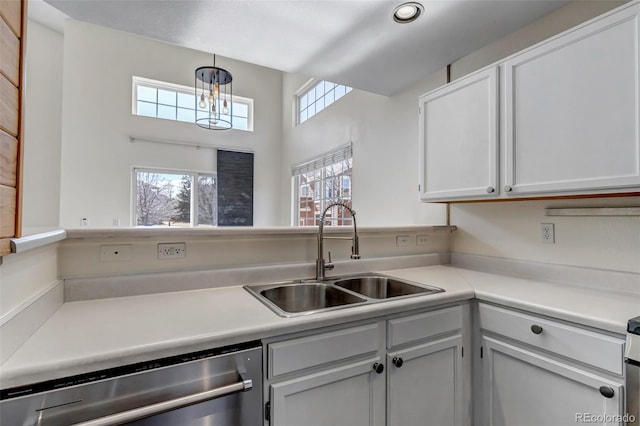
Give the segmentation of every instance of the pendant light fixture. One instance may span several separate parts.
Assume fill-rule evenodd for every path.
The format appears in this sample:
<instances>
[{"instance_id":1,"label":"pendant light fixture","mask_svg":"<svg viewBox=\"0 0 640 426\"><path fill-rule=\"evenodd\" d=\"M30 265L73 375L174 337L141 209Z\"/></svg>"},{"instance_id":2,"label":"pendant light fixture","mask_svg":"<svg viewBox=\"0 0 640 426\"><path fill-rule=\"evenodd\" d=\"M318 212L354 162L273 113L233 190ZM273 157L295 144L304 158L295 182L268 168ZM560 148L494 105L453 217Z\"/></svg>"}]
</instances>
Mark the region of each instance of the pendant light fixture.
<instances>
[{"instance_id":1,"label":"pendant light fixture","mask_svg":"<svg viewBox=\"0 0 640 426\"><path fill-rule=\"evenodd\" d=\"M233 105L232 98L232 74L228 71L222 68L216 67L216 57L214 53L213 58L213 66L206 66L200 67L195 70L195 81L194 85L196 109L196 124L203 128L211 130L224 130L232 128Z\"/></svg>"}]
</instances>

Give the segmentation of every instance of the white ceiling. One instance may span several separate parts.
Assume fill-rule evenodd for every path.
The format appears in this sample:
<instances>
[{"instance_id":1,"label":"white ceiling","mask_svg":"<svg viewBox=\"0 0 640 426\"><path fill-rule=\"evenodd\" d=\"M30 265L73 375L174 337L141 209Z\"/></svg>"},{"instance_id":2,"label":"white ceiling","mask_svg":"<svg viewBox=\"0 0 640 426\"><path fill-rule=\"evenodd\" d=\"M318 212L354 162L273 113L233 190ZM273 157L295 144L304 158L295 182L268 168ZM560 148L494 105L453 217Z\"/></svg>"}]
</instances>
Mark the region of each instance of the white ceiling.
<instances>
[{"instance_id":1,"label":"white ceiling","mask_svg":"<svg viewBox=\"0 0 640 426\"><path fill-rule=\"evenodd\" d=\"M392 11L404 0L44 0L72 18L284 71L325 79L383 95L394 94L433 72L485 45L547 14L569 2L560 0L421 0L425 12L415 23L399 24L392 20Z\"/></svg>"}]
</instances>

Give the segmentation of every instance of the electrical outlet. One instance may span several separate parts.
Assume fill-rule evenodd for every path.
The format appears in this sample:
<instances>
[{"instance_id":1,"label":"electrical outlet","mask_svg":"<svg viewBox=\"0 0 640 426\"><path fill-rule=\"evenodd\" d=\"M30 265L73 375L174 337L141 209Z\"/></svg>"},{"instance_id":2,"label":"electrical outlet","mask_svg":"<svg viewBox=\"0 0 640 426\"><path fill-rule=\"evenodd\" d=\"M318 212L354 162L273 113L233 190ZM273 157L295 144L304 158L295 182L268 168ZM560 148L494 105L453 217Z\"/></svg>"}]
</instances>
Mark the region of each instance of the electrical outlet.
<instances>
[{"instance_id":1,"label":"electrical outlet","mask_svg":"<svg viewBox=\"0 0 640 426\"><path fill-rule=\"evenodd\" d=\"M416 238L416 244L419 245L427 245L429 241L429 237L426 235L418 235Z\"/></svg>"},{"instance_id":2,"label":"electrical outlet","mask_svg":"<svg viewBox=\"0 0 640 426\"><path fill-rule=\"evenodd\" d=\"M541 226L541 230L542 242L546 244L554 244L555 242L555 235L554 224L552 223L542 223Z\"/></svg>"},{"instance_id":3,"label":"electrical outlet","mask_svg":"<svg viewBox=\"0 0 640 426\"><path fill-rule=\"evenodd\" d=\"M186 258L186 243L158 243L158 259L171 259Z\"/></svg>"},{"instance_id":4,"label":"electrical outlet","mask_svg":"<svg viewBox=\"0 0 640 426\"><path fill-rule=\"evenodd\" d=\"M396 246L399 247L406 247L410 245L410 236L408 235L400 235L396 236Z\"/></svg>"},{"instance_id":5,"label":"electrical outlet","mask_svg":"<svg viewBox=\"0 0 640 426\"><path fill-rule=\"evenodd\" d=\"M89 219L88 217L85 217L81 218L81 226L89 226Z\"/></svg>"},{"instance_id":6,"label":"electrical outlet","mask_svg":"<svg viewBox=\"0 0 640 426\"><path fill-rule=\"evenodd\" d=\"M132 244L127 244L123 245L100 245L100 262L114 262L127 261L131 260L132 256Z\"/></svg>"}]
</instances>

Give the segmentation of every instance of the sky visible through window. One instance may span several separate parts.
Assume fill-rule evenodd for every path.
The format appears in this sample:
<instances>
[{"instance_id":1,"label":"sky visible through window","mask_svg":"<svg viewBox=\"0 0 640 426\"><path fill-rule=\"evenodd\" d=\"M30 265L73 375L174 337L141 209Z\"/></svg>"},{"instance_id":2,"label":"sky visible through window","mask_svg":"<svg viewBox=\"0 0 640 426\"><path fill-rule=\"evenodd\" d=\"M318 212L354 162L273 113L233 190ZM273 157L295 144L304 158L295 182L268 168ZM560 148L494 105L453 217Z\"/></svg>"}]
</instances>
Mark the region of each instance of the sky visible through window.
<instances>
[{"instance_id":1,"label":"sky visible through window","mask_svg":"<svg viewBox=\"0 0 640 426\"><path fill-rule=\"evenodd\" d=\"M196 98L193 89L185 86L172 85L164 88L162 84L169 85L169 83L157 82L150 80L134 77L134 108L133 113L137 115L191 123L195 123L196 117L199 119L208 117L208 110L196 108ZM233 117L223 114L222 118L231 120L234 129L252 131L251 116L253 111L252 100L233 96L229 110L233 112Z\"/></svg>"}]
</instances>

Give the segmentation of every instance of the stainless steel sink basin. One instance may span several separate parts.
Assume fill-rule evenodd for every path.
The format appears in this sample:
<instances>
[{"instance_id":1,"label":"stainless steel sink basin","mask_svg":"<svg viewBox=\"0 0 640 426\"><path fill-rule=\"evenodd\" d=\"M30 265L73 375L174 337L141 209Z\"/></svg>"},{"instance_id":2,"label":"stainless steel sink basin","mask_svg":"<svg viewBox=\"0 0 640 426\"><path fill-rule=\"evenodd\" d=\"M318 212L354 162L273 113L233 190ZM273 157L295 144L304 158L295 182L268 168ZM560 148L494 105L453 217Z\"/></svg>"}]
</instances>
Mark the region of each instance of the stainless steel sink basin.
<instances>
[{"instance_id":1,"label":"stainless steel sink basin","mask_svg":"<svg viewBox=\"0 0 640 426\"><path fill-rule=\"evenodd\" d=\"M300 280L266 284L244 285L245 289L280 316L291 317L328 311L375 303L383 303L387 300L425 295L445 291L438 288L396 279L378 274L368 273L355 276L335 277L320 281Z\"/></svg>"},{"instance_id":2,"label":"stainless steel sink basin","mask_svg":"<svg viewBox=\"0 0 640 426\"><path fill-rule=\"evenodd\" d=\"M356 296L324 283L296 283L265 289L258 293L283 311L290 313L296 313L326 309L334 307L367 301L364 298Z\"/></svg>"},{"instance_id":3,"label":"stainless steel sink basin","mask_svg":"<svg viewBox=\"0 0 640 426\"><path fill-rule=\"evenodd\" d=\"M420 287L406 282L383 276L362 276L339 280L333 282L336 286L347 289L370 298L379 299L385 299L418 294L439 292L440 289Z\"/></svg>"}]
</instances>

